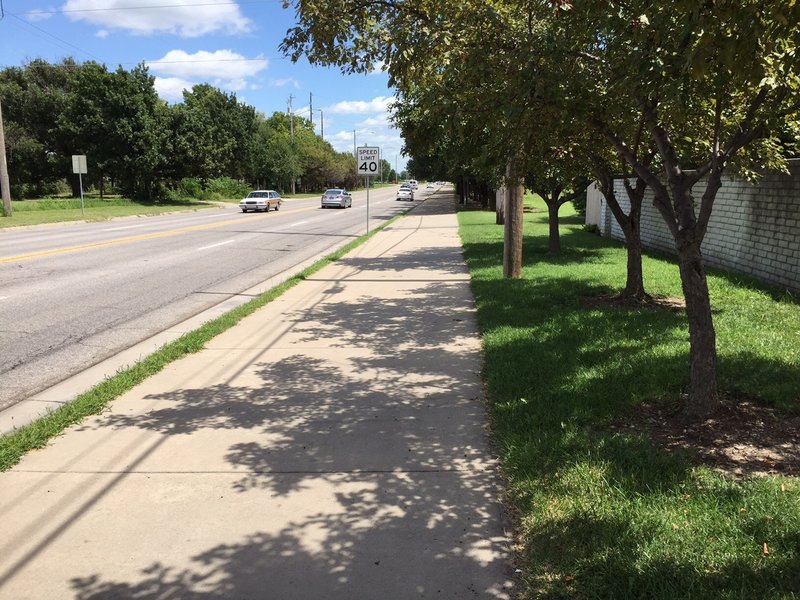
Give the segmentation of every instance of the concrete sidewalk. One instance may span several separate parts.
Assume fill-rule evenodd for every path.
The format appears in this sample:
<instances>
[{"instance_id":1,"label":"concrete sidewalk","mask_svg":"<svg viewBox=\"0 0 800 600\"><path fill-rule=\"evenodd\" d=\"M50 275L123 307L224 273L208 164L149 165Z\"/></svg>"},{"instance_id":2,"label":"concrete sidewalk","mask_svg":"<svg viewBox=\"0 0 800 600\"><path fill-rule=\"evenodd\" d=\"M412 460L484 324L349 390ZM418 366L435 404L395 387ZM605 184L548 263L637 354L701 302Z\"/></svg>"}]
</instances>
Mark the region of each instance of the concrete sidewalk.
<instances>
[{"instance_id":1,"label":"concrete sidewalk","mask_svg":"<svg viewBox=\"0 0 800 600\"><path fill-rule=\"evenodd\" d=\"M215 339L203 351L175 363L116 401L109 411L67 431L44 450L31 453L12 471L0 474L0 598L222 598L309 599L506 598L512 595L509 540L504 531L496 466L488 450L485 407L479 378L480 346L466 268L462 258L452 195L439 193L356 250Z\"/></svg>"}]
</instances>

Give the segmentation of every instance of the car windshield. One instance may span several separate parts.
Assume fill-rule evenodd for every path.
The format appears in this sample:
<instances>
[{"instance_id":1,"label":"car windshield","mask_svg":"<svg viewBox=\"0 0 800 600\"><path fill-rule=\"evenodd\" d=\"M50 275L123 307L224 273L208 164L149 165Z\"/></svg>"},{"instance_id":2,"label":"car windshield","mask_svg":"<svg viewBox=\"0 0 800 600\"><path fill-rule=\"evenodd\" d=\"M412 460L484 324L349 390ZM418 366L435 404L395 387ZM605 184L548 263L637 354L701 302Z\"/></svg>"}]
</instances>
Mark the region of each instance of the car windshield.
<instances>
[{"instance_id":1,"label":"car windshield","mask_svg":"<svg viewBox=\"0 0 800 600\"><path fill-rule=\"evenodd\" d=\"M248 196L248 198L265 198L269 197L269 193L267 192L263 192L257 191L255 192L251 192Z\"/></svg>"},{"instance_id":2,"label":"car windshield","mask_svg":"<svg viewBox=\"0 0 800 600\"><path fill-rule=\"evenodd\" d=\"M340 195L344 192L343 191L342 189L328 189L330 190L326 190L325 195L332 196Z\"/></svg>"}]
</instances>

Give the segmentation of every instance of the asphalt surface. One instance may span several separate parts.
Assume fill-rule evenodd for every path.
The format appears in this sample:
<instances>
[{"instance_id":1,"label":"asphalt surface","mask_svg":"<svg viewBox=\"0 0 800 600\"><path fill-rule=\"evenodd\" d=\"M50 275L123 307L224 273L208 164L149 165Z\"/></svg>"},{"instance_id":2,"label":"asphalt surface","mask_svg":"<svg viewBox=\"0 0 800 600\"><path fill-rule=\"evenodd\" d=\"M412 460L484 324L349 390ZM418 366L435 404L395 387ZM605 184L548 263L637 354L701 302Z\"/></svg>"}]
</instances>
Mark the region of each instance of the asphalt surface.
<instances>
[{"instance_id":1,"label":"asphalt surface","mask_svg":"<svg viewBox=\"0 0 800 600\"><path fill-rule=\"evenodd\" d=\"M487 437L486 412L480 379L480 344L468 273L463 261L451 194L437 194L344 258L317 273L209 343L204 350L176 362L114 402L110 409L73 427L0 477L0 598L225 598L310 599L509 598L513 593L509 541L504 524L500 485Z\"/></svg>"},{"instance_id":2,"label":"asphalt surface","mask_svg":"<svg viewBox=\"0 0 800 600\"><path fill-rule=\"evenodd\" d=\"M353 239L366 231L366 192L354 193L354 207L346 210L319 209L319 198L287 201L279 212L242 214L236 206L154 217L125 219L96 223L77 223L0 231L0 356L0 409L6 408L113 355L276 276ZM394 201L394 188L370 191L371 219L373 227L409 206Z\"/></svg>"}]
</instances>

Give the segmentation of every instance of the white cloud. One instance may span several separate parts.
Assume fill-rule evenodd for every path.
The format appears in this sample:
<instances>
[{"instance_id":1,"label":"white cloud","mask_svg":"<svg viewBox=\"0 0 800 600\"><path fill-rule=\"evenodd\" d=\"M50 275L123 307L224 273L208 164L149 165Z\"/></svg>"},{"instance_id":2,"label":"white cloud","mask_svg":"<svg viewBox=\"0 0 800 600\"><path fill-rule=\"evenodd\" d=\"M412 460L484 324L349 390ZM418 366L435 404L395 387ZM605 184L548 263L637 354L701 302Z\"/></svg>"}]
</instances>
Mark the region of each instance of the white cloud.
<instances>
[{"instance_id":1,"label":"white cloud","mask_svg":"<svg viewBox=\"0 0 800 600\"><path fill-rule=\"evenodd\" d=\"M268 60L261 56L251 59L228 49L213 52L201 51L191 54L181 50L172 50L159 59L146 62L152 71L176 77L203 79L215 79L227 81L241 80L255 75L268 67Z\"/></svg>"},{"instance_id":2,"label":"white cloud","mask_svg":"<svg viewBox=\"0 0 800 600\"><path fill-rule=\"evenodd\" d=\"M359 123L359 127L367 129L384 128L389 128L390 126L388 113L383 113L385 114L375 116L364 120Z\"/></svg>"},{"instance_id":3,"label":"white cloud","mask_svg":"<svg viewBox=\"0 0 800 600\"><path fill-rule=\"evenodd\" d=\"M152 72L160 75L159 79L163 80L165 93L158 92L165 99L180 99L181 95L175 96L173 87L180 82L188 88L192 88L193 82L207 82L217 87L231 91L238 91L257 88L247 80L268 67L268 61L261 57L250 59L230 50L219 50L214 52L202 51L190 54L182 50L172 50L159 59L146 62Z\"/></svg>"},{"instance_id":4,"label":"white cloud","mask_svg":"<svg viewBox=\"0 0 800 600\"><path fill-rule=\"evenodd\" d=\"M45 20L49 19L53 16L55 11L50 6L46 9L34 9L29 11L25 13L25 19L31 22L36 22Z\"/></svg>"},{"instance_id":5,"label":"white cloud","mask_svg":"<svg viewBox=\"0 0 800 600\"><path fill-rule=\"evenodd\" d=\"M385 73L388 69L388 65L383 61L380 61L373 64L369 73L371 75L381 75Z\"/></svg>"},{"instance_id":6,"label":"white cloud","mask_svg":"<svg viewBox=\"0 0 800 600\"><path fill-rule=\"evenodd\" d=\"M95 36L102 39L106 39L110 34L109 30L101 29L96 32Z\"/></svg>"},{"instance_id":7,"label":"white cloud","mask_svg":"<svg viewBox=\"0 0 800 600\"><path fill-rule=\"evenodd\" d=\"M296 89L298 89L301 87L299 82L295 78L290 77L282 79L274 80L273 85L277 87L283 87L287 85L290 85Z\"/></svg>"},{"instance_id":8,"label":"white cloud","mask_svg":"<svg viewBox=\"0 0 800 600\"><path fill-rule=\"evenodd\" d=\"M385 113L394 101L393 97L378 96L369 101L344 101L336 104L325 109L327 113L329 111L334 114L364 114Z\"/></svg>"},{"instance_id":9,"label":"white cloud","mask_svg":"<svg viewBox=\"0 0 800 600\"><path fill-rule=\"evenodd\" d=\"M185 79L174 77L156 77L154 83L155 88L159 96L164 99L170 101L179 101L183 99L183 89L189 90L193 87L193 83Z\"/></svg>"},{"instance_id":10,"label":"white cloud","mask_svg":"<svg viewBox=\"0 0 800 600\"><path fill-rule=\"evenodd\" d=\"M337 151L353 153L353 129L355 129L356 145L375 145L381 148L383 158L390 162L394 166L396 156L400 155L402 147L402 140L398 130L392 127L389 118L391 104L395 101L394 97L379 96L369 100L343 101L331 106L324 107L326 131L326 138ZM341 121L345 121L349 118L352 122L351 128L334 132L332 126L336 119L336 115L340 115ZM400 167L404 163L405 159L400 158ZM351 120L355 117L363 117L358 120Z\"/></svg>"},{"instance_id":11,"label":"white cloud","mask_svg":"<svg viewBox=\"0 0 800 600\"><path fill-rule=\"evenodd\" d=\"M238 4L229 0L219 0L218 4L209 0L199 3L195 0L138 0L132 4L129 0L67 0L62 9L68 18L74 21L84 21L112 30L124 30L137 35L148 35L160 33L170 33L186 37L198 37L214 32L221 32L231 34L244 33L252 30L254 24L243 15Z\"/></svg>"}]
</instances>

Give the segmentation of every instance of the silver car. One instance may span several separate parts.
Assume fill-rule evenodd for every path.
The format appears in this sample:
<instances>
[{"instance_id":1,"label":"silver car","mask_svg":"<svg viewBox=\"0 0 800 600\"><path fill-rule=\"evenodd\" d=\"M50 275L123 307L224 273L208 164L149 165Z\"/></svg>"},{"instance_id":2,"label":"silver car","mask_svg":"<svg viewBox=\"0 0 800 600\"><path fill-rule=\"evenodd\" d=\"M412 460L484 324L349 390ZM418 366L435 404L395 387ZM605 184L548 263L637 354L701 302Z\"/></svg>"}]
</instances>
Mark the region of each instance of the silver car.
<instances>
[{"instance_id":1,"label":"silver car","mask_svg":"<svg viewBox=\"0 0 800 600\"><path fill-rule=\"evenodd\" d=\"M337 188L333 188L325 191L321 199L321 208L334 207L347 208L352 206L352 196L345 189Z\"/></svg>"}]
</instances>

